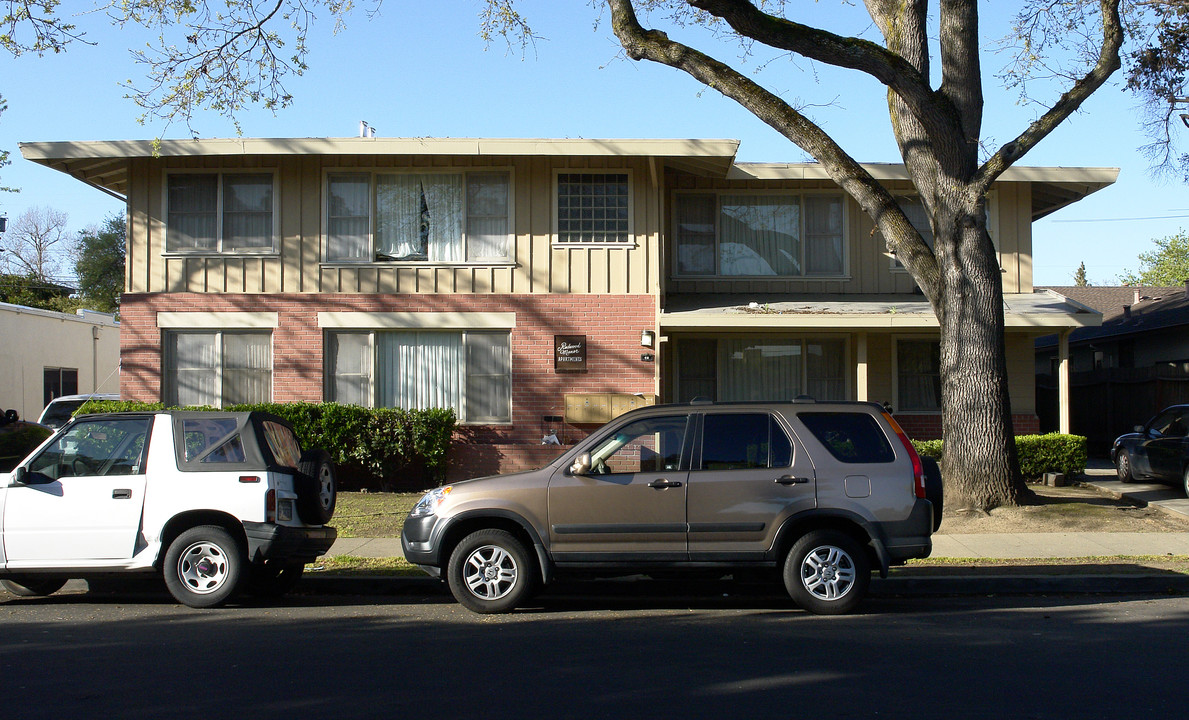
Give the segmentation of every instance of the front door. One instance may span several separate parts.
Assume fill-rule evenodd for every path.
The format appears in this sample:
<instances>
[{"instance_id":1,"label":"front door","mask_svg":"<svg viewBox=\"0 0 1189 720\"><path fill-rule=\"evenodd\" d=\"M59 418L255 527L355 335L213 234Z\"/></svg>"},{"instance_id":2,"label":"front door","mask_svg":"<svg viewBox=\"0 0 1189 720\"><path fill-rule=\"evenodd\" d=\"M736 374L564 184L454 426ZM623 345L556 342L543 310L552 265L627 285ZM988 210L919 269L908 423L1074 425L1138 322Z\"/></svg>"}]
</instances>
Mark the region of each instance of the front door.
<instances>
[{"instance_id":1,"label":"front door","mask_svg":"<svg viewBox=\"0 0 1189 720\"><path fill-rule=\"evenodd\" d=\"M30 461L24 484L9 487L4 505L3 536L8 567L18 569L23 564L68 566L73 563L131 558L134 552L145 495L144 467L151 417L108 417L78 422Z\"/></svg>"},{"instance_id":2,"label":"front door","mask_svg":"<svg viewBox=\"0 0 1189 720\"><path fill-rule=\"evenodd\" d=\"M686 495L688 471L683 460L687 434L688 415L680 414L639 419L598 438L590 447L591 467L585 474L575 475L566 470L559 471L551 478L548 494L549 533L553 554L558 561L615 562L661 562L686 560Z\"/></svg>"}]
</instances>

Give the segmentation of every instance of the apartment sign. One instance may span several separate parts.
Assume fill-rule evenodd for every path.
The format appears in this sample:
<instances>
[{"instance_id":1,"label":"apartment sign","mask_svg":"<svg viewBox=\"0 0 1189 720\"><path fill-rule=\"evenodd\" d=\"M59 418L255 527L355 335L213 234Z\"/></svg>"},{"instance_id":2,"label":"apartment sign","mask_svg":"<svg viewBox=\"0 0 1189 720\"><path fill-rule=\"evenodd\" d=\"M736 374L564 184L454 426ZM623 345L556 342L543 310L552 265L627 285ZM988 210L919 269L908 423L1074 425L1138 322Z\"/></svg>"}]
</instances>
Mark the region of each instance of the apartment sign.
<instances>
[{"instance_id":1,"label":"apartment sign","mask_svg":"<svg viewBox=\"0 0 1189 720\"><path fill-rule=\"evenodd\" d=\"M586 372L587 350L587 339L585 335L567 335L563 336L554 336L555 364L555 372Z\"/></svg>"}]
</instances>

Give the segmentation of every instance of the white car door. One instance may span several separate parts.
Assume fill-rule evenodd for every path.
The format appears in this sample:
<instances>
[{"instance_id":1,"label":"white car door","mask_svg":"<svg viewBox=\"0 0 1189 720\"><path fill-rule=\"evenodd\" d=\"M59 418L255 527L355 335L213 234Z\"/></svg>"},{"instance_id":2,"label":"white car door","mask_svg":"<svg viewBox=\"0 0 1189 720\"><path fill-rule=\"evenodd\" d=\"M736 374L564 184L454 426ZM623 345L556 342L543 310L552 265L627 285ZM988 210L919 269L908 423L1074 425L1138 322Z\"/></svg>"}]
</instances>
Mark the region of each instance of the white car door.
<instances>
[{"instance_id":1,"label":"white car door","mask_svg":"<svg viewBox=\"0 0 1189 720\"><path fill-rule=\"evenodd\" d=\"M144 502L146 482L144 468L152 417L142 416L99 416L79 421L41 450L28 464L22 483L9 486L3 507L4 551L8 568L104 564L100 562L133 557Z\"/></svg>"}]
</instances>

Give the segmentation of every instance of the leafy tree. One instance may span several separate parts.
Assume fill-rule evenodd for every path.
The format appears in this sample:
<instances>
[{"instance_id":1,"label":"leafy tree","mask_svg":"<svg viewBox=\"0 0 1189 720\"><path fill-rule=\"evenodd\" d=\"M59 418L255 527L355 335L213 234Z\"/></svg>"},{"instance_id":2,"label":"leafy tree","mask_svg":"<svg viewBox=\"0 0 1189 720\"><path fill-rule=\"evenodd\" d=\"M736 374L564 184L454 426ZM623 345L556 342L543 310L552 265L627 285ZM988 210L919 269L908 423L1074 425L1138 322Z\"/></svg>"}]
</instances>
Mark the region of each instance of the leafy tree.
<instances>
[{"instance_id":1,"label":"leafy tree","mask_svg":"<svg viewBox=\"0 0 1189 720\"><path fill-rule=\"evenodd\" d=\"M989 147L982 128L984 102L977 0L863 0L882 42L842 35L798 21L807 15L802 3L785 0L606 0L611 27L629 58L669 65L738 103L818 161L826 173L871 217L881 238L911 274L932 305L940 324L943 425L947 448L943 461L949 496L957 506L984 509L1015 502L1029 494L1020 477L1008 393L1001 275L987 227L986 195L996 180L1082 105L1120 67L1125 25L1119 7L1137 8L1132 0L1022 0L1019 26L1023 40L1016 78L1025 79L1037 68L1062 92L1042 102L1037 119L1000 147ZM121 0L108 6L116 21L161 29L160 45L137 55L146 66L147 82L129 93L150 116L187 121L198 110L211 110L232 118L249 103L280 109L292 100L282 81L305 70L305 37L315 9L325 9L338 22L351 5L344 0L221 0ZM925 244L892 195L805 112L714 52L745 56L760 48L863 74L879 84L906 170L929 217L935 247ZM75 28L55 22L56 0L11 3L0 24L27 29L25 37L9 31L3 44L11 51L56 51L81 35ZM480 5L481 36L526 44L533 33L511 0L484 0ZM1058 69L1043 64L1050 38L1064 44L1072 37L1083 41L1084 53L1066 52L1067 64ZM28 7L41 12L40 25Z\"/></svg>"},{"instance_id":2,"label":"leafy tree","mask_svg":"<svg viewBox=\"0 0 1189 720\"><path fill-rule=\"evenodd\" d=\"M68 217L66 213L47 207L31 207L24 212L14 221L10 222L7 231L0 238L0 247L7 251L2 256L6 265L20 273L28 273L42 282L49 282L62 278L62 272L68 265L68 260L73 252L73 246L66 229Z\"/></svg>"},{"instance_id":3,"label":"leafy tree","mask_svg":"<svg viewBox=\"0 0 1189 720\"><path fill-rule=\"evenodd\" d=\"M81 296L88 307L103 312L113 313L118 311L120 298L124 287L126 247L126 223L123 215L112 215L104 221L101 227L91 227L79 233L79 252L75 270Z\"/></svg>"},{"instance_id":4,"label":"leafy tree","mask_svg":"<svg viewBox=\"0 0 1189 720\"><path fill-rule=\"evenodd\" d=\"M1087 275L1084 261L1080 263L1079 268L1075 271L1074 276L1075 286L1080 287L1085 287L1090 285L1087 279Z\"/></svg>"},{"instance_id":5,"label":"leafy tree","mask_svg":"<svg viewBox=\"0 0 1189 720\"><path fill-rule=\"evenodd\" d=\"M1156 249L1139 254L1140 266L1138 272L1128 270L1118 277L1120 284L1142 286L1172 286L1182 284L1189 280L1189 234L1184 231L1177 234L1153 241Z\"/></svg>"},{"instance_id":6,"label":"leafy tree","mask_svg":"<svg viewBox=\"0 0 1189 720\"><path fill-rule=\"evenodd\" d=\"M0 273L0 302L70 313L81 307L81 301L71 297L71 288L44 281L33 274L12 274Z\"/></svg>"}]
</instances>

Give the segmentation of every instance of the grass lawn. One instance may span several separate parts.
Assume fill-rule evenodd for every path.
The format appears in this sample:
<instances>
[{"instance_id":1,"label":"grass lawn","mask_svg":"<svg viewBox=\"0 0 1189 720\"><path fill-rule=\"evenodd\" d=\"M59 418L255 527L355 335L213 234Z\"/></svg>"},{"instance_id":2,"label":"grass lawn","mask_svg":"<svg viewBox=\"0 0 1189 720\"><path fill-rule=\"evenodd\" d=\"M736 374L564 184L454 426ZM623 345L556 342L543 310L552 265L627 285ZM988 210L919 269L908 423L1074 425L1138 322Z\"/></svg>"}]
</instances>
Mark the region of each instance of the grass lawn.
<instances>
[{"instance_id":1,"label":"grass lawn","mask_svg":"<svg viewBox=\"0 0 1189 720\"><path fill-rule=\"evenodd\" d=\"M330 524L337 529L339 537L348 538L398 538L407 514L424 493L380 493L338 492L334 516Z\"/></svg>"}]
</instances>

